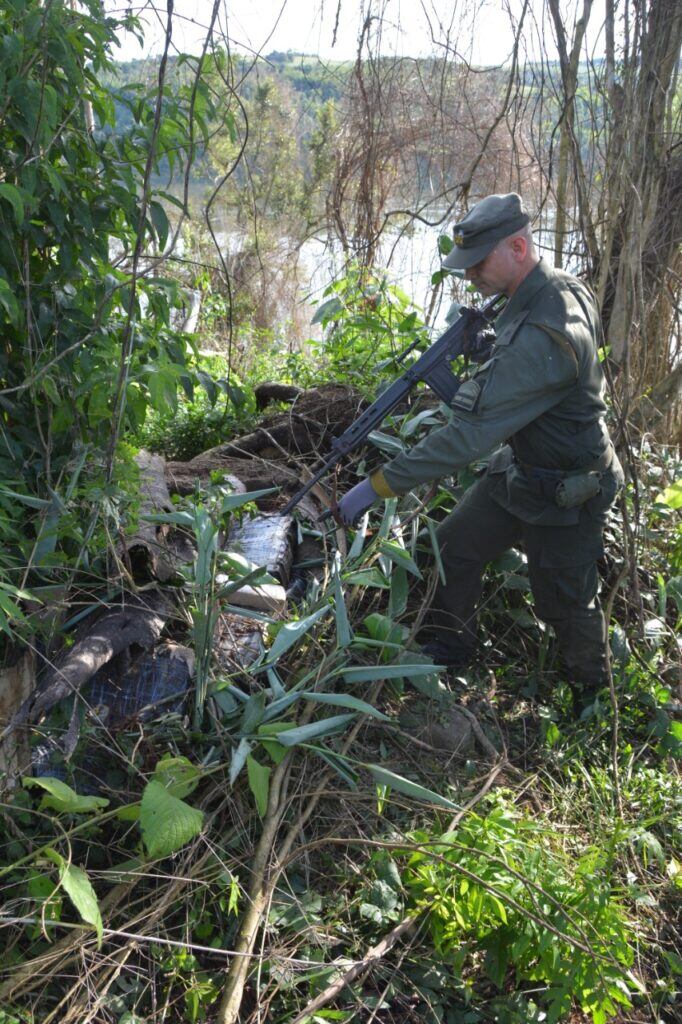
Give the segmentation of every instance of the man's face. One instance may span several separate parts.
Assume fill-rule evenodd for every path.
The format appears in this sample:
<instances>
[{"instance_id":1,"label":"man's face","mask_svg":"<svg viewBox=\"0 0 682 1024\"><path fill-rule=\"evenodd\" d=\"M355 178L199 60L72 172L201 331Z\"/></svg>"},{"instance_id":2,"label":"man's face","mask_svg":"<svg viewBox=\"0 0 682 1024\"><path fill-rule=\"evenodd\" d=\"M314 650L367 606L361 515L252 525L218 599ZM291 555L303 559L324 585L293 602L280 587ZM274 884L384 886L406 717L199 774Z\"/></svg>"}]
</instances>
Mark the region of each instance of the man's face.
<instances>
[{"instance_id":1,"label":"man's face","mask_svg":"<svg viewBox=\"0 0 682 1024\"><path fill-rule=\"evenodd\" d=\"M486 297L501 293L505 294L516 268L506 239L500 242L485 258L465 271L465 278L473 283L479 292Z\"/></svg>"}]
</instances>

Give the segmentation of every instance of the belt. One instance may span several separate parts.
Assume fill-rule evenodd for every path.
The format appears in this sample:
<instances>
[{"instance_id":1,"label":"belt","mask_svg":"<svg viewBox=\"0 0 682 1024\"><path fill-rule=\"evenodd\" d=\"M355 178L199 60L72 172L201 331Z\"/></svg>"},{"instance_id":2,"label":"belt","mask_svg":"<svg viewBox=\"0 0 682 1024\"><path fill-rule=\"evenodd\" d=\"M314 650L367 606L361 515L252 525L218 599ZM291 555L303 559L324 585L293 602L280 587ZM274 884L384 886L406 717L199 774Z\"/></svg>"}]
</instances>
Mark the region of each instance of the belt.
<instances>
[{"instance_id":1,"label":"belt","mask_svg":"<svg viewBox=\"0 0 682 1024\"><path fill-rule=\"evenodd\" d=\"M548 469L531 465L515 457L515 461L526 476L541 480L558 481L575 476L597 472L605 472L611 466L615 453L613 445L610 441L604 452L597 460L576 470L568 470Z\"/></svg>"}]
</instances>

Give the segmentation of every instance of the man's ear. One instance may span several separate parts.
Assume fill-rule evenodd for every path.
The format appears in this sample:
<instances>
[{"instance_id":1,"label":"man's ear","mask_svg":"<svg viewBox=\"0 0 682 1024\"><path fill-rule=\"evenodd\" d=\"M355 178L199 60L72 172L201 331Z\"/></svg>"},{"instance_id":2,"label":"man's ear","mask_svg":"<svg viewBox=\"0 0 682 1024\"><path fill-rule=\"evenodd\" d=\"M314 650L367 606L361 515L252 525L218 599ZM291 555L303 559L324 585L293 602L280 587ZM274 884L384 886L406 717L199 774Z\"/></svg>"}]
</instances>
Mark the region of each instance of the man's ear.
<instances>
[{"instance_id":1,"label":"man's ear","mask_svg":"<svg viewBox=\"0 0 682 1024\"><path fill-rule=\"evenodd\" d=\"M524 261L528 252L528 244L526 238L522 235L517 235L510 240L510 245L515 261L520 262Z\"/></svg>"}]
</instances>

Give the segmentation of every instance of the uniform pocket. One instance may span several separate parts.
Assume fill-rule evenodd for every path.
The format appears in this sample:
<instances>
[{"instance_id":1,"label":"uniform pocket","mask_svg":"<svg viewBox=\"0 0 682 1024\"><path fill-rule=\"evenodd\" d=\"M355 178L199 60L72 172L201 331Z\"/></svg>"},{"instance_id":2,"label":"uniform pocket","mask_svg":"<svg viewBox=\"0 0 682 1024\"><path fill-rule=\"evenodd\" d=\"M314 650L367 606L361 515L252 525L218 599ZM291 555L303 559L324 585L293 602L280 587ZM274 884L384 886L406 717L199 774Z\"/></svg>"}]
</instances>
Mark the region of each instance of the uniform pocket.
<instances>
[{"instance_id":1,"label":"uniform pocket","mask_svg":"<svg viewBox=\"0 0 682 1024\"><path fill-rule=\"evenodd\" d=\"M530 525L525 528L524 533L529 559L533 558L534 562L542 569L566 569L592 565L603 556L604 550L601 525L586 515L582 515L578 524L561 526L554 525L542 526Z\"/></svg>"}]
</instances>

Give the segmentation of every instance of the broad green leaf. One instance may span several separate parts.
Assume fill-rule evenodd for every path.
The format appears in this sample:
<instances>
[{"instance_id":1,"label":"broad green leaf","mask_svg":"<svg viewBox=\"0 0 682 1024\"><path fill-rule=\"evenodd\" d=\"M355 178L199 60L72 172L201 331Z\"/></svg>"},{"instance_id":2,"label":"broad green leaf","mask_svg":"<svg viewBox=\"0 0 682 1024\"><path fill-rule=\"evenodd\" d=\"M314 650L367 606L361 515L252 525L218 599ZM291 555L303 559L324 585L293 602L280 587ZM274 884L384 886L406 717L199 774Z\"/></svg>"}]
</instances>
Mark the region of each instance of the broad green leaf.
<instances>
[{"instance_id":1,"label":"broad green leaf","mask_svg":"<svg viewBox=\"0 0 682 1024\"><path fill-rule=\"evenodd\" d=\"M384 433L378 430L374 430L369 433L368 440L374 444L384 452L392 457L400 454L405 451L405 444L398 438Z\"/></svg>"},{"instance_id":2,"label":"broad green leaf","mask_svg":"<svg viewBox=\"0 0 682 1024\"><path fill-rule=\"evenodd\" d=\"M396 566L395 570L392 575L391 582L388 611L390 616L396 618L401 616L406 611L409 594L409 583L406 570L400 566Z\"/></svg>"},{"instance_id":3,"label":"broad green leaf","mask_svg":"<svg viewBox=\"0 0 682 1024\"><path fill-rule=\"evenodd\" d=\"M269 755L276 764L280 764L289 751L276 740L280 733L291 730L297 727L294 722L272 722L260 726L258 732L258 738Z\"/></svg>"},{"instance_id":4,"label":"broad green leaf","mask_svg":"<svg viewBox=\"0 0 682 1024\"><path fill-rule=\"evenodd\" d=\"M374 612L369 615L363 620L363 624L367 629L369 636L373 639L377 641L390 643L394 645L402 645L403 640L406 635L406 629L395 623L391 617L378 612Z\"/></svg>"},{"instance_id":5,"label":"broad green leaf","mask_svg":"<svg viewBox=\"0 0 682 1024\"><path fill-rule=\"evenodd\" d=\"M101 945L103 930L102 919L96 894L85 871L67 862L56 850L49 848L44 851L46 855L59 869L59 883L69 897L84 922L94 927L98 940L98 945Z\"/></svg>"},{"instance_id":6,"label":"broad green leaf","mask_svg":"<svg viewBox=\"0 0 682 1024\"><path fill-rule=\"evenodd\" d=\"M16 298L10 286L4 278L0 277L0 304L4 308L11 323L16 326L20 323L21 317L21 310Z\"/></svg>"},{"instance_id":7,"label":"broad green leaf","mask_svg":"<svg viewBox=\"0 0 682 1024\"><path fill-rule=\"evenodd\" d=\"M381 784L416 799L439 805L453 811L460 810L459 806L447 798L375 764L367 764L366 767L377 781Z\"/></svg>"},{"instance_id":8,"label":"broad green leaf","mask_svg":"<svg viewBox=\"0 0 682 1024\"><path fill-rule=\"evenodd\" d=\"M170 227L169 221L164 208L161 203L153 200L150 204L150 209L151 219L158 239L159 247L162 251L165 249Z\"/></svg>"},{"instance_id":9,"label":"broad green leaf","mask_svg":"<svg viewBox=\"0 0 682 1024\"><path fill-rule=\"evenodd\" d=\"M260 498L277 492L278 488L267 488L241 494L237 494L227 495L223 500L221 506L221 514L232 512L237 509L250 502L255 501Z\"/></svg>"},{"instance_id":10,"label":"broad green leaf","mask_svg":"<svg viewBox=\"0 0 682 1024\"><path fill-rule=\"evenodd\" d=\"M331 612L330 605L325 605L306 617L297 621L285 624L278 632L267 654L268 667L303 638L308 631L322 618Z\"/></svg>"},{"instance_id":11,"label":"broad green leaf","mask_svg":"<svg viewBox=\"0 0 682 1024\"><path fill-rule=\"evenodd\" d=\"M117 809L116 814L116 819L123 821L139 821L140 815L140 805L139 801L134 803L124 805Z\"/></svg>"},{"instance_id":12,"label":"broad green leaf","mask_svg":"<svg viewBox=\"0 0 682 1024\"><path fill-rule=\"evenodd\" d=\"M673 509L682 509L682 478L674 482L659 494L656 498L656 502L666 505Z\"/></svg>"},{"instance_id":13,"label":"broad green leaf","mask_svg":"<svg viewBox=\"0 0 682 1024\"><path fill-rule=\"evenodd\" d=\"M515 573L505 573L502 583L503 588L525 592L530 591L530 582L528 577L526 576Z\"/></svg>"},{"instance_id":14,"label":"broad green leaf","mask_svg":"<svg viewBox=\"0 0 682 1024\"><path fill-rule=\"evenodd\" d=\"M345 714L332 717L292 729L278 736L278 741L281 745L289 747L308 742L313 739L319 738L337 733L342 730L348 723L356 718L356 714Z\"/></svg>"},{"instance_id":15,"label":"broad green leaf","mask_svg":"<svg viewBox=\"0 0 682 1024\"><path fill-rule=\"evenodd\" d=\"M361 682L365 682L403 678L410 678L416 676L430 675L443 671L444 666L425 663L409 663L378 666L360 666L342 669L338 671L343 675L344 681L350 684Z\"/></svg>"},{"instance_id":16,"label":"broad green leaf","mask_svg":"<svg viewBox=\"0 0 682 1024\"><path fill-rule=\"evenodd\" d=\"M262 818L267 810L269 790L269 780L271 772L270 768L262 765L258 762L249 754L247 757L247 770L249 785L254 796L259 814Z\"/></svg>"},{"instance_id":17,"label":"broad green leaf","mask_svg":"<svg viewBox=\"0 0 682 1024\"><path fill-rule=\"evenodd\" d=\"M140 806L140 825L143 839L148 855L153 858L168 856L175 852L200 833L204 816L201 811L190 806L170 793L161 782L151 779L144 790Z\"/></svg>"},{"instance_id":18,"label":"broad green leaf","mask_svg":"<svg viewBox=\"0 0 682 1024\"><path fill-rule=\"evenodd\" d=\"M51 777L24 777L21 784L27 788L35 787L45 790L47 794L41 799L40 809L49 808L61 813L86 813L100 810L108 806L110 800L100 797L79 795L69 786L59 779Z\"/></svg>"},{"instance_id":19,"label":"broad green leaf","mask_svg":"<svg viewBox=\"0 0 682 1024\"><path fill-rule=\"evenodd\" d=\"M25 211L24 202L20 191L16 186L2 181L0 184L0 199L3 199L10 203L13 209L14 217L17 225L21 225L24 221Z\"/></svg>"},{"instance_id":20,"label":"broad green leaf","mask_svg":"<svg viewBox=\"0 0 682 1024\"><path fill-rule=\"evenodd\" d=\"M336 297L332 297L318 306L312 320L312 324L322 323L343 310L343 303Z\"/></svg>"},{"instance_id":21,"label":"broad green leaf","mask_svg":"<svg viewBox=\"0 0 682 1024\"><path fill-rule=\"evenodd\" d=\"M355 697L349 694L329 693L303 692L301 697L312 702L347 708L362 713L370 715L378 719L386 721L391 721L390 717L381 712L370 704Z\"/></svg>"},{"instance_id":22,"label":"broad green leaf","mask_svg":"<svg viewBox=\"0 0 682 1024\"><path fill-rule=\"evenodd\" d=\"M514 572L518 573L522 571L527 561L524 555L517 550L512 548L496 558L491 562L491 566L495 571L502 572Z\"/></svg>"},{"instance_id":23,"label":"broad green leaf","mask_svg":"<svg viewBox=\"0 0 682 1024\"><path fill-rule=\"evenodd\" d=\"M434 409L426 409L415 415L405 419L400 430L401 437L408 438L413 435L420 426L425 425L437 425L439 421L434 415Z\"/></svg>"},{"instance_id":24,"label":"broad green leaf","mask_svg":"<svg viewBox=\"0 0 682 1024\"><path fill-rule=\"evenodd\" d=\"M173 795L181 799L187 796L195 790L203 774L202 769L183 756L174 757L166 754L156 765L152 778L160 783Z\"/></svg>"}]
</instances>

